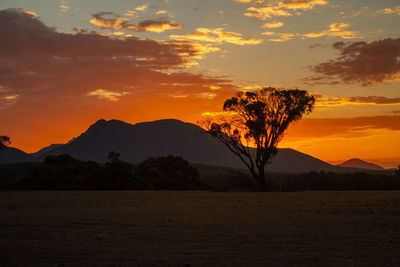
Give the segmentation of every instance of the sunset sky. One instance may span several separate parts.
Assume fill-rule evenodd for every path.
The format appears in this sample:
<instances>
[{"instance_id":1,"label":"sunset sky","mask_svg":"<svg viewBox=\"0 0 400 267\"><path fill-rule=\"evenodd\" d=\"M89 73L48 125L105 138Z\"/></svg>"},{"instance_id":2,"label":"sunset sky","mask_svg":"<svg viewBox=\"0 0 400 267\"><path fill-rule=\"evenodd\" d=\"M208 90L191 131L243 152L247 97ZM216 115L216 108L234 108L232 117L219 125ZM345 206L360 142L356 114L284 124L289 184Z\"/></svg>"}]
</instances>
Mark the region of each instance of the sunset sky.
<instances>
[{"instance_id":1,"label":"sunset sky","mask_svg":"<svg viewBox=\"0 0 400 267\"><path fill-rule=\"evenodd\" d=\"M315 95L318 100L314 112L290 127L280 146L292 148L331 163L337 163L355 157L374 162L386 167L394 167L400 163L400 2L396 0L285 0L142 0L0 0L0 134L11 136L12 146L31 153L53 143L64 143L83 132L98 119L116 119L131 123L169 118L174 118L193 123L208 117L221 114L223 101L239 90L250 90L267 86L304 89Z\"/></svg>"}]
</instances>

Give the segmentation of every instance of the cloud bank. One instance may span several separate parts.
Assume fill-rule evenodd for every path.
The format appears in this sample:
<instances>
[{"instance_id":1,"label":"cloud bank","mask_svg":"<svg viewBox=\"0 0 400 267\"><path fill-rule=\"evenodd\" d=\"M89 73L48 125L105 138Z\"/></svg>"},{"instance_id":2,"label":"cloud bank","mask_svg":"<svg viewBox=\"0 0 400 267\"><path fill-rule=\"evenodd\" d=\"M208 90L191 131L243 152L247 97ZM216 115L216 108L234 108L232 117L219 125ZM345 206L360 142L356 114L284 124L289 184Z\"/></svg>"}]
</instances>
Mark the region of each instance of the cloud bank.
<instances>
[{"instance_id":1,"label":"cloud bank","mask_svg":"<svg viewBox=\"0 0 400 267\"><path fill-rule=\"evenodd\" d=\"M352 84L357 83L366 86L381 84L387 82L391 82L400 80L400 39L388 38L369 42L362 41L360 42L337 42L333 44L333 48L339 52L339 56L335 59L312 66L311 69L316 75L308 77L305 80L310 83L319 84L329 83L334 84L341 82Z\"/></svg>"}]
</instances>

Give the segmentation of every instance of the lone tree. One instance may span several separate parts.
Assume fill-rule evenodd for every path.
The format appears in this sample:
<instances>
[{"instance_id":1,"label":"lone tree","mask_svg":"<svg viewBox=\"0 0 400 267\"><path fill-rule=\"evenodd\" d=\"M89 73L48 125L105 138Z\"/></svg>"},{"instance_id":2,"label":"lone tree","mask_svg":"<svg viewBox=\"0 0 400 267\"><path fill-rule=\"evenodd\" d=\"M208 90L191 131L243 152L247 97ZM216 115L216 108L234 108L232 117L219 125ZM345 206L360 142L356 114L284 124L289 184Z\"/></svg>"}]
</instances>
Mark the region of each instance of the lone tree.
<instances>
[{"instance_id":1,"label":"lone tree","mask_svg":"<svg viewBox=\"0 0 400 267\"><path fill-rule=\"evenodd\" d=\"M262 190L266 190L266 183L265 166L271 162L273 158L278 152L277 147L290 123L297 120L301 119L303 114L311 112L315 103L315 98L306 91L297 89L283 90L270 87L252 92L239 92L236 96L226 100L223 107L223 110L232 114L229 118L224 118L218 123L207 121L202 123L210 134L215 137L228 147L230 151L237 155L240 159L247 167L251 174Z\"/></svg>"},{"instance_id":2,"label":"lone tree","mask_svg":"<svg viewBox=\"0 0 400 267\"><path fill-rule=\"evenodd\" d=\"M0 148L1 150L3 146L7 144L8 144L12 143L10 142L10 138L7 136L0 136Z\"/></svg>"}]
</instances>

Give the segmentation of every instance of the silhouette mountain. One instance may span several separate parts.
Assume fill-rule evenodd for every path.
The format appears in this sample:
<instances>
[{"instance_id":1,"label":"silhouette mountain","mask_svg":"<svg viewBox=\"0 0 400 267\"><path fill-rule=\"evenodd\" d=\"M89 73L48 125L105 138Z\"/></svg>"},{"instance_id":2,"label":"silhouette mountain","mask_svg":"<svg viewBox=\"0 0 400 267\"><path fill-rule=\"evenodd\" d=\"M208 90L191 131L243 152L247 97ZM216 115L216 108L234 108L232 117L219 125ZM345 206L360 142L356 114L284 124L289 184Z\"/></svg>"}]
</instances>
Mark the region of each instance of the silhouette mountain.
<instances>
[{"instance_id":1,"label":"silhouette mountain","mask_svg":"<svg viewBox=\"0 0 400 267\"><path fill-rule=\"evenodd\" d=\"M2 146L0 150L0 163L3 164L19 162L30 162L34 161L34 158L30 155L19 149L2 145Z\"/></svg>"},{"instance_id":2,"label":"silhouette mountain","mask_svg":"<svg viewBox=\"0 0 400 267\"><path fill-rule=\"evenodd\" d=\"M357 158L354 158L337 165L338 166L344 167L359 168L371 170L385 170L384 168L376 164L367 162Z\"/></svg>"},{"instance_id":3,"label":"silhouette mountain","mask_svg":"<svg viewBox=\"0 0 400 267\"><path fill-rule=\"evenodd\" d=\"M149 157L172 155L181 156L190 162L209 165L239 168L245 168L244 164L221 143L196 125L173 119L170 119L139 123L134 125L117 120L107 120L101 119L92 125L83 133L72 141L45 153L41 156L42 160L48 155L68 154L78 159L106 162L108 152L112 150L120 153L120 159L131 162L140 162ZM291 172L330 171L343 172L348 169L331 165L306 154L291 149L281 148L272 164L267 167L268 172Z\"/></svg>"},{"instance_id":4,"label":"silhouette mountain","mask_svg":"<svg viewBox=\"0 0 400 267\"><path fill-rule=\"evenodd\" d=\"M65 144L52 144L48 146L43 148L36 152L28 154L35 158L39 158L40 157L46 153L47 153L55 149L64 145Z\"/></svg>"}]
</instances>

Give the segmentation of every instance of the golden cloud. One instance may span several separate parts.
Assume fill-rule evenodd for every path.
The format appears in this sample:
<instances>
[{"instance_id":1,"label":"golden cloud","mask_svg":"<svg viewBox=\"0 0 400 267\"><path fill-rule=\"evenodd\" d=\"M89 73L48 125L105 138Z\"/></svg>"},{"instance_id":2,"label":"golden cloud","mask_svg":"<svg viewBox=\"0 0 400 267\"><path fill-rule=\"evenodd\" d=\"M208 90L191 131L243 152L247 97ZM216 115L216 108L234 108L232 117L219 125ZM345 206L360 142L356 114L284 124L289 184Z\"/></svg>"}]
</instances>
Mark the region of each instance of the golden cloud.
<instances>
[{"instance_id":1,"label":"golden cloud","mask_svg":"<svg viewBox=\"0 0 400 267\"><path fill-rule=\"evenodd\" d=\"M144 5L139 6L135 8L135 9L139 11L143 11L147 9L149 6L148 4L144 4Z\"/></svg>"},{"instance_id":2,"label":"golden cloud","mask_svg":"<svg viewBox=\"0 0 400 267\"><path fill-rule=\"evenodd\" d=\"M267 40L274 42L283 42L287 41L291 39L296 35L292 33L278 33L280 34L276 34L279 35L279 38L275 38L269 39Z\"/></svg>"},{"instance_id":3,"label":"golden cloud","mask_svg":"<svg viewBox=\"0 0 400 267\"><path fill-rule=\"evenodd\" d=\"M281 5L283 8L290 9L300 9L305 10L312 9L317 5L325 5L328 3L324 0L292 0L288 1L283 1Z\"/></svg>"},{"instance_id":4,"label":"golden cloud","mask_svg":"<svg viewBox=\"0 0 400 267\"><path fill-rule=\"evenodd\" d=\"M35 12L29 11L24 11L25 14L35 17L39 17L38 16Z\"/></svg>"},{"instance_id":5,"label":"golden cloud","mask_svg":"<svg viewBox=\"0 0 400 267\"><path fill-rule=\"evenodd\" d=\"M264 28L278 28L283 26L285 24L279 21L274 21L270 23L266 23L261 27Z\"/></svg>"},{"instance_id":6,"label":"golden cloud","mask_svg":"<svg viewBox=\"0 0 400 267\"><path fill-rule=\"evenodd\" d=\"M332 97L319 95L315 95L316 100L317 98L316 104L321 107L324 106L331 106L354 105L400 105L400 98L390 98L382 96L356 96L347 98L341 97Z\"/></svg>"},{"instance_id":7,"label":"golden cloud","mask_svg":"<svg viewBox=\"0 0 400 267\"><path fill-rule=\"evenodd\" d=\"M281 9L281 7L277 6L271 6L269 7L261 7L259 8L255 7L251 7L246 10L249 12L244 13L245 16L252 17L262 20L270 19L274 16L292 16L292 14L286 11Z\"/></svg>"},{"instance_id":8,"label":"golden cloud","mask_svg":"<svg viewBox=\"0 0 400 267\"><path fill-rule=\"evenodd\" d=\"M304 37L311 38L316 38L324 36L327 36L340 37L344 39L348 39L361 38L361 36L351 30L350 25L345 23L332 23L334 24L330 24L329 29L324 31L311 33L303 34Z\"/></svg>"},{"instance_id":9,"label":"golden cloud","mask_svg":"<svg viewBox=\"0 0 400 267\"><path fill-rule=\"evenodd\" d=\"M160 10L155 13L157 15L163 14L167 14L169 12L165 10Z\"/></svg>"},{"instance_id":10,"label":"golden cloud","mask_svg":"<svg viewBox=\"0 0 400 267\"><path fill-rule=\"evenodd\" d=\"M90 22L91 24L101 28L112 28L116 30L129 30L137 32L145 32L143 31L158 33L164 32L168 30L173 30L180 29L184 26L181 24L164 20L145 20L138 23L140 24L134 24L128 23L128 19L124 18L121 18L117 15L112 12L99 12L89 15L94 18ZM128 14L132 16L136 16L136 12L129 11ZM111 18L107 17L111 15Z\"/></svg>"},{"instance_id":11,"label":"golden cloud","mask_svg":"<svg viewBox=\"0 0 400 267\"><path fill-rule=\"evenodd\" d=\"M87 93L87 96L95 96L101 99L105 99L114 102L119 100L118 97L124 96L130 93L126 92L121 92L123 93L115 92L103 89L95 89L97 90Z\"/></svg>"},{"instance_id":12,"label":"golden cloud","mask_svg":"<svg viewBox=\"0 0 400 267\"><path fill-rule=\"evenodd\" d=\"M395 14L400 15L400 6L396 6L398 7L389 8L385 8L377 11L377 13L388 14Z\"/></svg>"},{"instance_id":13,"label":"golden cloud","mask_svg":"<svg viewBox=\"0 0 400 267\"><path fill-rule=\"evenodd\" d=\"M239 45L251 45L258 44L262 43L262 39L254 38L243 38L241 34L233 32L225 32L223 28L207 29L209 28L197 28L195 32L190 34L182 35L170 35L171 40L188 41L194 41L205 42L218 43L220 44L224 42Z\"/></svg>"},{"instance_id":14,"label":"golden cloud","mask_svg":"<svg viewBox=\"0 0 400 267\"><path fill-rule=\"evenodd\" d=\"M323 0L286 0L288 1L267 2L265 7L249 7L246 13L244 13L245 16L254 17L258 19L263 20L269 19L275 16L290 16L294 15L287 10L295 10L299 9L306 10L312 9L318 5L325 5L328 3ZM265 1L252 1L251 4L258 5L265 4ZM249 1L245 3L250 3ZM297 15L298 13L294 13Z\"/></svg>"}]
</instances>

